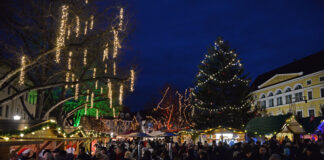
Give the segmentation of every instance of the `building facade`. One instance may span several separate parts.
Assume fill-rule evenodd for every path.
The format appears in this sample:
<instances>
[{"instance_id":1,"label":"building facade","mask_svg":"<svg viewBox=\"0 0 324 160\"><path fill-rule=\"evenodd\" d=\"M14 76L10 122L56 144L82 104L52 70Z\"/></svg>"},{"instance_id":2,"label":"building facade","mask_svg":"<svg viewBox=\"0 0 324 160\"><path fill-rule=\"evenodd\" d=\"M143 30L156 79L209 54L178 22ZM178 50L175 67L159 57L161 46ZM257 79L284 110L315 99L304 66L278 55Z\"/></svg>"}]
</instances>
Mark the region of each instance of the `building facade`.
<instances>
[{"instance_id":1,"label":"building facade","mask_svg":"<svg viewBox=\"0 0 324 160\"><path fill-rule=\"evenodd\" d=\"M323 116L324 110L324 52L320 52L293 62L258 76L252 85L255 105L266 111L266 115L278 115L290 113L294 114L298 117L313 117Z\"/></svg>"}]
</instances>

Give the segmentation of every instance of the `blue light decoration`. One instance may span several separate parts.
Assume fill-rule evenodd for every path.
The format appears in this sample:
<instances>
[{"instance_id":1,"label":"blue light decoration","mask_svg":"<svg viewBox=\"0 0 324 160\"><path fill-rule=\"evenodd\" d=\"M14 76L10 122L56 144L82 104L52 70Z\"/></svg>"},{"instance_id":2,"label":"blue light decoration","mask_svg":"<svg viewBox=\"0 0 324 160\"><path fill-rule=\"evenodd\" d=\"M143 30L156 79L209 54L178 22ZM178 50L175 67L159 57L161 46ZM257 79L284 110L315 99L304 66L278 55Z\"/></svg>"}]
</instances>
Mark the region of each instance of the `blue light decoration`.
<instances>
[{"instance_id":1,"label":"blue light decoration","mask_svg":"<svg viewBox=\"0 0 324 160\"><path fill-rule=\"evenodd\" d=\"M319 123L321 124L317 127L316 134L323 134L324 132L324 120L323 120Z\"/></svg>"}]
</instances>

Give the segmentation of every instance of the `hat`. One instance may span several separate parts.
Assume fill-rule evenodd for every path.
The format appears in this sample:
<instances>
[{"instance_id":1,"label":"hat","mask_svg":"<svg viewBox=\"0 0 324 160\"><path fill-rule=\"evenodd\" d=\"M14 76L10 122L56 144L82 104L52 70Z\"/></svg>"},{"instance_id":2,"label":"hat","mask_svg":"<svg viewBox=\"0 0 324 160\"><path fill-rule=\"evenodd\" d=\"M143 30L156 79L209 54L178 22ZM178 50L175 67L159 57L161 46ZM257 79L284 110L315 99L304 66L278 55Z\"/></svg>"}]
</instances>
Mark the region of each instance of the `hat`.
<instances>
[{"instance_id":1,"label":"hat","mask_svg":"<svg viewBox=\"0 0 324 160\"><path fill-rule=\"evenodd\" d=\"M18 155L20 155L25 154L30 152L31 150L27 148L25 148L21 149L18 153Z\"/></svg>"}]
</instances>

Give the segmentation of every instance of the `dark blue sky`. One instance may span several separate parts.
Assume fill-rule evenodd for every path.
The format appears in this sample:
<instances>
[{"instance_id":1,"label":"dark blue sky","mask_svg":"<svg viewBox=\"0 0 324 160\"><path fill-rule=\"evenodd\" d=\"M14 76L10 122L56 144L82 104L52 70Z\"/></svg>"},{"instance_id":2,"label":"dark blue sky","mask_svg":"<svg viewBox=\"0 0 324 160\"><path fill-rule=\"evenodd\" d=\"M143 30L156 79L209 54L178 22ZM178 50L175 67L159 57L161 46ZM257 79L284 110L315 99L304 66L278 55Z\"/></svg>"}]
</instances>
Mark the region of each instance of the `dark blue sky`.
<instances>
[{"instance_id":1,"label":"dark blue sky","mask_svg":"<svg viewBox=\"0 0 324 160\"><path fill-rule=\"evenodd\" d=\"M221 0L139 0L130 2L128 9L130 13L133 31L127 44L129 49L127 55L133 55L130 57L136 57L137 69L138 73L136 81L135 92L127 97L126 104L134 111L142 109L145 104L150 101L153 95L159 96L164 84L169 83L182 90L186 88L193 87L193 81L198 71L197 66L203 58L207 49L215 40L219 35L230 42L232 48L236 48L242 61L246 71L253 79L258 75L280 66L311 54L324 49L324 2L320 0L296 0L292 1L284 0L270 0L272 1L258 0L253 1L247 0L239 0L233 1Z\"/></svg>"}]
</instances>

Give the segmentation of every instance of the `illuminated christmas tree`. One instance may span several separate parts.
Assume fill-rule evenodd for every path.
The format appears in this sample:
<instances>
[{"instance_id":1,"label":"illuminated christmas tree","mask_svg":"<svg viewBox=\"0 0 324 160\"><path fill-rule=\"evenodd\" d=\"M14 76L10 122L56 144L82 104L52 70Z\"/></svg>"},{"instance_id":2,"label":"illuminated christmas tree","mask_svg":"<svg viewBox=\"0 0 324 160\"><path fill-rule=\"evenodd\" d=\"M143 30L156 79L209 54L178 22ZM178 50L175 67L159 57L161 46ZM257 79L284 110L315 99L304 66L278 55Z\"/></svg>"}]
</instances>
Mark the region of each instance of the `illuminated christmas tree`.
<instances>
[{"instance_id":1,"label":"illuminated christmas tree","mask_svg":"<svg viewBox=\"0 0 324 160\"><path fill-rule=\"evenodd\" d=\"M223 126L237 128L241 128L244 123L251 117L250 108L251 110L251 97L249 94L249 80L243 72L243 67L239 58L235 50L231 50L228 43L224 42L222 38L218 38L214 46L210 47L204 59L199 66L199 72L196 77L195 86L192 91L193 97L193 119L197 128L205 128Z\"/></svg>"}]
</instances>

